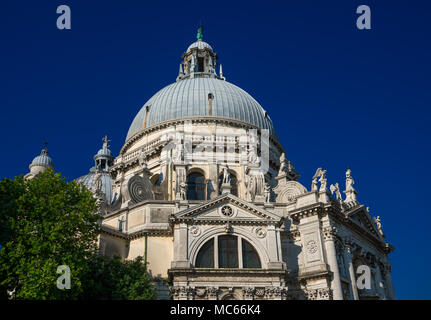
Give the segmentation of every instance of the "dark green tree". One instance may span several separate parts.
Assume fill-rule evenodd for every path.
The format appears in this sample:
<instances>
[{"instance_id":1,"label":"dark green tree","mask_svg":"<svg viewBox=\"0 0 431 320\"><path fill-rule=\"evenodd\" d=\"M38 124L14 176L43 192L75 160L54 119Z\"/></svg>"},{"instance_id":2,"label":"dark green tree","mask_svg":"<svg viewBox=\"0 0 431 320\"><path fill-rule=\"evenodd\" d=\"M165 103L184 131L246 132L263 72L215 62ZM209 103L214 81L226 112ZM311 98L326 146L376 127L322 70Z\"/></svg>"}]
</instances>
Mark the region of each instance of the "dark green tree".
<instances>
[{"instance_id":1,"label":"dark green tree","mask_svg":"<svg viewBox=\"0 0 431 320\"><path fill-rule=\"evenodd\" d=\"M156 288L151 284L145 265L140 257L133 261L123 261L119 258L108 258L99 256L97 250L97 242L101 229L98 223L100 216L96 214L97 204L91 193L84 185L66 181L61 175L50 170L46 170L33 179L27 180L20 176L12 180L4 178L0 183L0 255L0 299L10 298L19 299L156 299ZM61 265L68 265L71 273L71 289L62 290L57 289L57 268Z\"/></svg>"},{"instance_id":2,"label":"dark green tree","mask_svg":"<svg viewBox=\"0 0 431 320\"><path fill-rule=\"evenodd\" d=\"M92 262L92 269L89 275L87 284L88 288L84 292L84 299L122 300L153 300L157 298L157 293L156 288L152 285L149 277L147 273L147 269L142 257L138 257L134 260L130 261L123 261L118 257L110 258L98 256Z\"/></svg>"},{"instance_id":3,"label":"dark green tree","mask_svg":"<svg viewBox=\"0 0 431 320\"><path fill-rule=\"evenodd\" d=\"M3 247L0 252L0 283L1 289L11 291L15 299L56 299L79 298L83 293L83 280L89 272L89 266L88 261L96 254L97 246L97 238L101 228L97 223L99 216L94 213L97 207L96 203L90 192L84 187L73 182L67 182L59 173L55 173L51 170L47 170L34 179L27 180L20 176L13 180L3 179L0 183L0 243ZM71 290L59 290L56 285L59 275L56 268L60 265L68 265L71 271Z\"/></svg>"}]
</instances>

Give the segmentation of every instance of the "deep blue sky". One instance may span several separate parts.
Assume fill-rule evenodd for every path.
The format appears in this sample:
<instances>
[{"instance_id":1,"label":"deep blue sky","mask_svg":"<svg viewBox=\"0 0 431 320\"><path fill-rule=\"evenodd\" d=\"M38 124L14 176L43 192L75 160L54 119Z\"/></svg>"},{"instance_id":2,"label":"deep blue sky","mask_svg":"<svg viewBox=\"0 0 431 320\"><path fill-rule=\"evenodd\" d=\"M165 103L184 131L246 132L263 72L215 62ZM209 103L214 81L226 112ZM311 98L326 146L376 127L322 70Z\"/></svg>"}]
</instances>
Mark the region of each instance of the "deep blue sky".
<instances>
[{"instance_id":1,"label":"deep blue sky","mask_svg":"<svg viewBox=\"0 0 431 320\"><path fill-rule=\"evenodd\" d=\"M431 282L428 276L431 260L429 243L430 213L426 205L430 197L429 152L430 130L430 4L425 1L347 1L243 1L52 1L2 1L0 5L0 76L1 138L0 177L11 177L28 172L28 166L46 139L57 171L71 179L87 173L93 162L92 157L101 146L101 138L107 133L112 140L112 150L117 155L125 139L129 126L139 109L157 90L176 80L181 55L195 39L197 24L202 21L206 40L218 53L227 79L253 95L269 113L288 156L301 174L300 180L308 189L317 166L327 168L329 183L339 182L343 186L346 167L351 166L359 201L369 207L373 216L380 216L387 239L397 249L390 255L393 266L393 279L397 297L401 299L429 299ZM372 13L372 30L359 31L356 27L356 7L362 4L370 5ZM62 4L70 5L72 13L72 30L58 30L56 8Z\"/></svg>"}]
</instances>

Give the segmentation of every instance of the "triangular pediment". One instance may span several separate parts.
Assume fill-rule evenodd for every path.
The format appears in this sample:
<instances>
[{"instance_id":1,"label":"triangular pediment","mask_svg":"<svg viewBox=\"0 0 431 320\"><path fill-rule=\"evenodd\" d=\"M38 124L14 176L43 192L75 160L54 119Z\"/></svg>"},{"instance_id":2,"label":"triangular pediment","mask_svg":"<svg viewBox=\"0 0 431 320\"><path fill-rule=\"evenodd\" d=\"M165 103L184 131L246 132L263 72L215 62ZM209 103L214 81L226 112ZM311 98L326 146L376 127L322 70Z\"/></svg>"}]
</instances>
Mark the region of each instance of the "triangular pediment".
<instances>
[{"instance_id":1,"label":"triangular pediment","mask_svg":"<svg viewBox=\"0 0 431 320\"><path fill-rule=\"evenodd\" d=\"M224 221L229 220L232 222L238 221L245 222L263 222L281 224L283 220L283 217L241 199L231 194L225 194L216 198L192 207L175 213L173 218L177 221L185 220L206 221Z\"/></svg>"},{"instance_id":2,"label":"triangular pediment","mask_svg":"<svg viewBox=\"0 0 431 320\"><path fill-rule=\"evenodd\" d=\"M375 225L375 224L367 210L366 210L364 206L359 206L361 207L357 208L349 213L348 212L348 217L358 225L370 233L374 236L380 239L381 237Z\"/></svg>"}]
</instances>

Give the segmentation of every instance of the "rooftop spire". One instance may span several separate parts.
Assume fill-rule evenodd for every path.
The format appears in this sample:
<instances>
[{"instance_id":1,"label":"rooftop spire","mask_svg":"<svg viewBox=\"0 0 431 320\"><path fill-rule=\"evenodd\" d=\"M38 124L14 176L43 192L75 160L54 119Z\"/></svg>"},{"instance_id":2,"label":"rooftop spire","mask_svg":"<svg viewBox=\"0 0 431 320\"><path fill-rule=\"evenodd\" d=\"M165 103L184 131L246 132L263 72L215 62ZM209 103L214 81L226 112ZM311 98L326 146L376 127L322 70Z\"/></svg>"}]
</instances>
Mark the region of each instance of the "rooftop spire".
<instances>
[{"instance_id":1,"label":"rooftop spire","mask_svg":"<svg viewBox=\"0 0 431 320\"><path fill-rule=\"evenodd\" d=\"M203 26L199 26L197 34L197 40L203 40Z\"/></svg>"},{"instance_id":2,"label":"rooftop spire","mask_svg":"<svg viewBox=\"0 0 431 320\"><path fill-rule=\"evenodd\" d=\"M46 140L44 143L44 147L42 148L41 155L46 155L47 157L48 153L48 150L47 145L48 147L48 143Z\"/></svg>"},{"instance_id":3,"label":"rooftop spire","mask_svg":"<svg viewBox=\"0 0 431 320\"><path fill-rule=\"evenodd\" d=\"M111 140L108 140L108 138L106 134L102 140L103 142L103 148L107 148L105 149L109 148L109 142L111 142Z\"/></svg>"}]
</instances>

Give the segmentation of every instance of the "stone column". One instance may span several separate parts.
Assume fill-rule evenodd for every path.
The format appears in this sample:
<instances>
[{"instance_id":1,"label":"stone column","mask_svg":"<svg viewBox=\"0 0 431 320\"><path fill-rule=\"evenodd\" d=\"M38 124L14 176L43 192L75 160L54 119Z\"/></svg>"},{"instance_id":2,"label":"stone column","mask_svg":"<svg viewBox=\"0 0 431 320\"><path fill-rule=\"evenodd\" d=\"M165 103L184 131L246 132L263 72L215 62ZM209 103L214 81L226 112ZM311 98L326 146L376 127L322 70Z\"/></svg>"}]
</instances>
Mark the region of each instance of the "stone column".
<instances>
[{"instance_id":1,"label":"stone column","mask_svg":"<svg viewBox=\"0 0 431 320\"><path fill-rule=\"evenodd\" d=\"M278 253L278 248L281 244L277 242L277 232L275 226L276 225L271 224L269 226L268 224L267 235L267 247L269 255L268 269L279 269L283 268L283 263L282 263Z\"/></svg>"},{"instance_id":2,"label":"stone column","mask_svg":"<svg viewBox=\"0 0 431 320\"><path fill-rule=\"evenodd\" d=\"M171 264L172 268L190 268L190 263L188 260L188 231L187 224L182 223L178 225L175 225L174 230L174 260Z\"/></svg>"},{"instance_id":3,"label":"stone column","mask_svg":"<svg viewBox=\"0 0 431 320\"><path fill-rule=\"evenodd\" d=\"M391 275L391 270L392 266L388 264L389 265L385 265L385 283L388 289L389 297L387 298L395 300L396 298L393 286Z\"/></svg>"},{"instance_id":4,"label":"stone column","mask_svg":"<svg viewBox=\"0 0 431 320\"><path fill-rule=\"evenodd\" d=\"M351 245L352 244L346 243L345 260L348 265L350 280L351 288L351 297L355 300L359 300L359 296L356 284L356 279L355 272L353 264L353 253L352 251L353 249Z\"/></svg>"},{"instance_id":5,"label":"stone column","mask_svg":"<svg viewBox=\"0 0 431 320\"><path fill-rule=\"evenodd\" d=\"M382 286L382 281L380 267L379 269L378 263L376 263L374 269L375 274L376 278L377 286L376 290L379 295L379 299L385 299L385 296L384 289Z\"/></svg>"},{"instance_id":6,"label":"stone column","mask_svg":"<svg viewBox=\"0 0 431 320\"><path fill-rule=\"evenodd\" d=\"M343 300L343 295L339 270L336 253L334 238L336 230L332 227L328 227L323 230L323 234L325 245L326 252L327 256L327 261L329 265L330 270L332 273L331 283L331 287L333 291L333 300Z\"/></svg>"}]
</instances>

